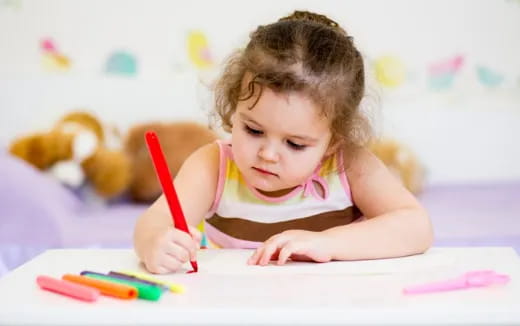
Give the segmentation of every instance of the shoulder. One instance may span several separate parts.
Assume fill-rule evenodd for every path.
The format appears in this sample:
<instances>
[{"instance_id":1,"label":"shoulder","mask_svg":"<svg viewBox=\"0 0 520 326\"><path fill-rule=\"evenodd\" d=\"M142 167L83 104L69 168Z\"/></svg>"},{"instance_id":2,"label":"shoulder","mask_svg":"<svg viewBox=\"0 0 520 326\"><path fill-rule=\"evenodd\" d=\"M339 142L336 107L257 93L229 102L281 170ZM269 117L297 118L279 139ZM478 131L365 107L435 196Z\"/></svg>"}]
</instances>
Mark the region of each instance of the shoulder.
<instances>
[{"instance_id":1,"label":"shoulder","mask_svg":"<svg viewBox=\"0 0 520 326\"><path fill-rule=\"evenodd\" d=\"M186 172L195 173L201 176L210 177L210 178L218 176L220 150L219 146L216 142L212 142L214 143L207 144L199 148L188 157L184 163L182 167L180 172Z\"/></svg>"},{"instance_id":2,"label":"shoulder","mask_svg":"<svg viewBox=\"0 0 520 326\"><path fill-rule=\"evenodd\" d=\"M197 225L203 215L209 211L215 197L218 180L219 168L219 145L215 142L201 147L191 154L184 162L175 178L175 182L179 198L183 204L183 208L193 225Z\"/></svg>"},{"instance_id":3,"label":"shoulder","mask_svg":"<svg viewBox=\"0 0 520 326\"><path fill-rule=\"evenodd\" d=\"M380 215L393 210L405 207L418 207L419 205L416 199L388 169L380 159L367 149L363 148L357 150L349 156L349 160L345 170L351 187L353 200L367 218Z\"/></svg>"},{"instance_id":4,"label":"shoulder","mask_svg":"<svg viewBox=\"0 0 520 326\"><path fill-rule=\"evenodd\" d=\"M373 154L372 152L365 148L359 148L355 150L347 153L346 150L343 154L343 161L345 165L345 171L350 178L358 178L369 175L378 171L383 170L387 170L385 166L378 157Z\"/></svg>"},{"instance_id":5,"label":"shoulder","mask_svg":"<svg viewBox=\"0 0 520 326\"><path fill-rule=\"evenodd\" d=\"M206 191L210 194L215 191L217 183L219 171L219 145L216 143L210 143L199 148L188 157L182 165L174 181L180 183L191 189L198 191Z\"/></svg>"},{"instance_id":6,"label":"shoulder","mask_svg":"<svg viewBox=\"0 0 520 326\"><path fill-rule=\"evenodd\" d=\"M174 181L177 193L185 215L190 225L198 225L210 208L214 200L217 185L219 166L219 148L217 143L212 143L200 147L185 160L177 174ZM166 208L166 204L163 199L163 207Z\"/></svg>"}]
</instances>

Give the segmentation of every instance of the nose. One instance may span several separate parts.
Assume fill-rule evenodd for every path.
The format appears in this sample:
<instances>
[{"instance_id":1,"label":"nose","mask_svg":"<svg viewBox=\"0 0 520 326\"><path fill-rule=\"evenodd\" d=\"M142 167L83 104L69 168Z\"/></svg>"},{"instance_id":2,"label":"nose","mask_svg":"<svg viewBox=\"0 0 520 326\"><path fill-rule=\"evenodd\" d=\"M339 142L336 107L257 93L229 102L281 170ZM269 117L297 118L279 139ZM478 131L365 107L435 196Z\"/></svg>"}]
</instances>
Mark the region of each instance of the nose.
<instances>
[{"instance_id":1,"label":"nose","mask_svg":"<svg viewBox=\"0 0 520 326\"><path fill-rule=\"evenodd\" d=\"M258 156L263 160L267 162L277 162L279 155L275 146L271 143L267 143L262 145L258 153Z\"/></svg>"}]
</instances>

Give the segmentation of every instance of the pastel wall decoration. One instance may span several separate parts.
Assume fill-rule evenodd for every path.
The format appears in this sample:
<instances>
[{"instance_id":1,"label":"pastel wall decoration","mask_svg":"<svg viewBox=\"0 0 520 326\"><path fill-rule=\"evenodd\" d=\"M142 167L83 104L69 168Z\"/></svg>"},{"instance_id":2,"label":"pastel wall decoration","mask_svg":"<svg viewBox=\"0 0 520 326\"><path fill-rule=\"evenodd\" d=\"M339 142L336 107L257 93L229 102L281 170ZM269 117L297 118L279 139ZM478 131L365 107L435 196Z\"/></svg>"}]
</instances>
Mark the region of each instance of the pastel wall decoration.
<instances>
[{"instance_id":1,"label":"pastel wall decoration","mask_svg":"<svg viewBox=\"0 0 520 326\"><path fill-rule=\"evenodd\" d=\"M384 56L377 58L374 62L374 68L377 81L382 85L386 87L397 87L403 84L406 78L406 70L405 66L401 60L397 57L393 56Z\"/></svg>"},{"instance_id":2,"label":"pastel wall decoration","mask_svg":"<svg viewBox=\"0 0 520 326\"><path fill-rule=\"evenodd\" d=\"M492 88L499 86L503 81L504 80L504 76L488 67L480 65L476 67L476 72L479 80L481 84L487 87Z\"/></svg>"},{"instance_id":3,"label":"pastel wall decoration","mask_svg":"<svg viewBox=\"0 0 520 326\"><path fill-rule=\"evenodd\" d=\"M105 71L107 74L111 74L125 76L134 76L137 72L137 60L134 55L127 52L121 51L117 51L110 55L105 65Z\"/></svg>"},{"instance_id":4,"label":"pastel wall decoration","mask_svg":"<svg viewBox=\"0 0 520 326\"><path fill-rule=\"evenodd\" d=\"M451 88L453 84L455 77L460 70L462 66L464 61L464 56L458 55L447 59L441 60L430 65L429 70L429 85L431 89L436 90L445 90Z\"/></svg>"},{"instance_id":5,"label":"pastel wall decoration","mask_svg":"<svg viewBox=\"0 0 520 326\"><path fill-rule=\"evenodd\" d=\"M213 67L214 63L209 46L209 43L204 33L200 31L191 31L187 37L187 48L188 56L192 64L199 69L207 69Z\"/></svg>"},{"instance_id":6,"label":"pastel wall decoration","mask_svg":"<svg viewBox=\"0 0 520 326\"><path fill-rule=\"evenodd\" d=\"M65 71L69 70L71 66L71 62L69 58L60 52L57 47L55 42L50 38L45 38L40 41L40 48L42 52L42 65L45 70L50 71Z\"/></svg>"},{"instance_id":7,"label":"pastel wall decoration","mask_svg":"<svg viewBox=\"0 0 520 326\"><path fill-rule=\"evenodd\" d=\"M5 8L6 8L19 11L22 7L22 0L0 0L0 9Z\"/></svg>"}]
</instances>

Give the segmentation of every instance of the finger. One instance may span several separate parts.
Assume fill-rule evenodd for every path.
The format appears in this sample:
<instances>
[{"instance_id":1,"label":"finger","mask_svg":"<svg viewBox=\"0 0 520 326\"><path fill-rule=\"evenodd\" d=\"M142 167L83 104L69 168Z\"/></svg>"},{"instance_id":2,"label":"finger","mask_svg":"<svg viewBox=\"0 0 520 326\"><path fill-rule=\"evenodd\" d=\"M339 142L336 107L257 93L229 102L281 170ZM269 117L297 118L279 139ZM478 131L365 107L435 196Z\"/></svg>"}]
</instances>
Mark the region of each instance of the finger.
<instances>
[{"instance_id":1,"label":"finger","mask_svg":"<svg viewBox=\"0 0 520 326\"><path fill-rule=\"evenodd\" d=\"M193 258L196 257L196 251L198 248L198 244L191 236L191 235L185 232L179 230L175 230L175 231L171 236L170 240L175 243L184 248L189 252L189 256Z\"/></svg>"},{"instance_id":2,"label":"finger","mask_svg":"<svg viewBox=\"0 0 520 326\"><path fill-rule=\"evenodd\" d=\"M174 242L167 242L165 245L164 249L164 253L166 254L174 257L181 262L187 262L190 258L191 256L189 250Z\"/></svg>"},{"instance_id":3,"label":"finger","mask_svg":"<svg viewBox=\"0 0 520 326\"><path fill-rule=\"evenodd\" d=\"M166 273L178 271L182 266L183 262L178 260L177 257L172 256L168 254L166 254L164 258L163 258L159 267L164 269L165 271L166 269Z\"/></svg>"},{"instance_id":4,"label":"finger","mask_svg":"<svg viewBox=\"0 0 520 326\"><path fill-rule=\"evenodd\" d=\"M196 227L190 226L189 227L189 231L192 237L196 242L200 244L202 238L202 234Z\"/></svg>"},{"instance_id":5,"label":"finger","mask_svg":"<svg viewBox=\"0 0 520 326\"><path fill-rule=\"evenodd\" d=\"M156 270L155 274L166 274L170 272L168 269L162 266L158 266Z\"/></svg>"},{"instance_id":6,"label":"finger","mask_svg":"<svg viewBox=\"0 0 520 326\"><path fill-rule=\"evenodd\" d=\"M173 258L167 254L163 253L144 262L146 269L150 272L154 274L164 274L173 271L177 270L181 264L180 262L176 263L167 262Z\"/></svg>"},{"instance_id":7,"label":"finger","mask_svg":"<svg viewBox=\"0 0 520 326\"><path fill-rule=\"evenodd\" d=\"M160 274L164 273L164 269L162 268L158 265L147 261L143 261L145 267L148 272L155 274Z\"/></svg>"},{"instance_id":8,"label":"finger","mask_svg":"<svg viewBox=\"0 0 520 326\"><path fill-rule=\"evenodd\" d=\"M259 259L259 265L265 266L266 265L270 262L271 258L278 250L278 243L277 243L273 241L265 245L265 247L262 253L262 255Z\"/></svg>"},{"instance_id":9,"label":"finger","mask_svg":"<svg viewBox=\"0 0 520 326\"><path fill-rule=\"evenodd\" d=\"M149 255L150 256L145 256L143 260L143 263L146 269L147 270L152 273L156 274L160 274L162 272L159 267L160 258L161 254L159 250L156 250Z\"/></svg>"},{"instance_id":10,"label":"finger","mask_svg":"<svg viewBox=\"0 0 520 326\"><path fill-rule=\"evenodd\" d=\"M278 265L282 265L286 263L287 261L293 254L296 250L294 243L295 242L288 242L280 249L277 263Z\"/></svg>"},{"instance_id":11,"label":"finger","mask_svg":"<svg viewBox=\"0 0 520 326\"><path fill-rule=\"evenodd\" d=\"M270 260L277 259L278 257L280 248L284 246L289 240L289 238L285 233L281 233L274 236L267 240L264 246L265 247L263 253L262 258L261 256L259 265L264 265L268 264Z\"/></svg>"},{"instance_id":12,"label":"finger","mask_svg":"<svg viewBox=\"0 0 520 326\"><path fill-rule=\"evenodd\" d=\"M249 259L247 264L254 265L258 264L258 260L261 255L261 254L263 250L263 245L259 247L258 247L253 254Z\"/></svg>"}]
</instances>

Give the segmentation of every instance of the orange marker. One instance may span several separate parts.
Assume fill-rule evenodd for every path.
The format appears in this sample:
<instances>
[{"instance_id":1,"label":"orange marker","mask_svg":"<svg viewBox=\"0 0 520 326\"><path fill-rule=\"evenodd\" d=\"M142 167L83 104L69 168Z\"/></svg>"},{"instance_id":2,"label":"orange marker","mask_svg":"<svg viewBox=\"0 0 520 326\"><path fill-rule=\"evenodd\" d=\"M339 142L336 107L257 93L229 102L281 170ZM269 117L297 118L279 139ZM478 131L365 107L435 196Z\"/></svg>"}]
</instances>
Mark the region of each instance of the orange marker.
<instances>
[{"instance_id":1,"label":"orange marker","mask_svg":"<svg viewBox=\"0 0 520 326\"><path fill-rule=\"evenodd\" d=\"M99 289L102 294L105 295L117 297L123 299L133 299L137 297L138 293L137 289L134 287L117 283L99 280L83 276L70 274L65 274L61 279L72 282L85 285Z\"/></svg>"}]
</instances>

